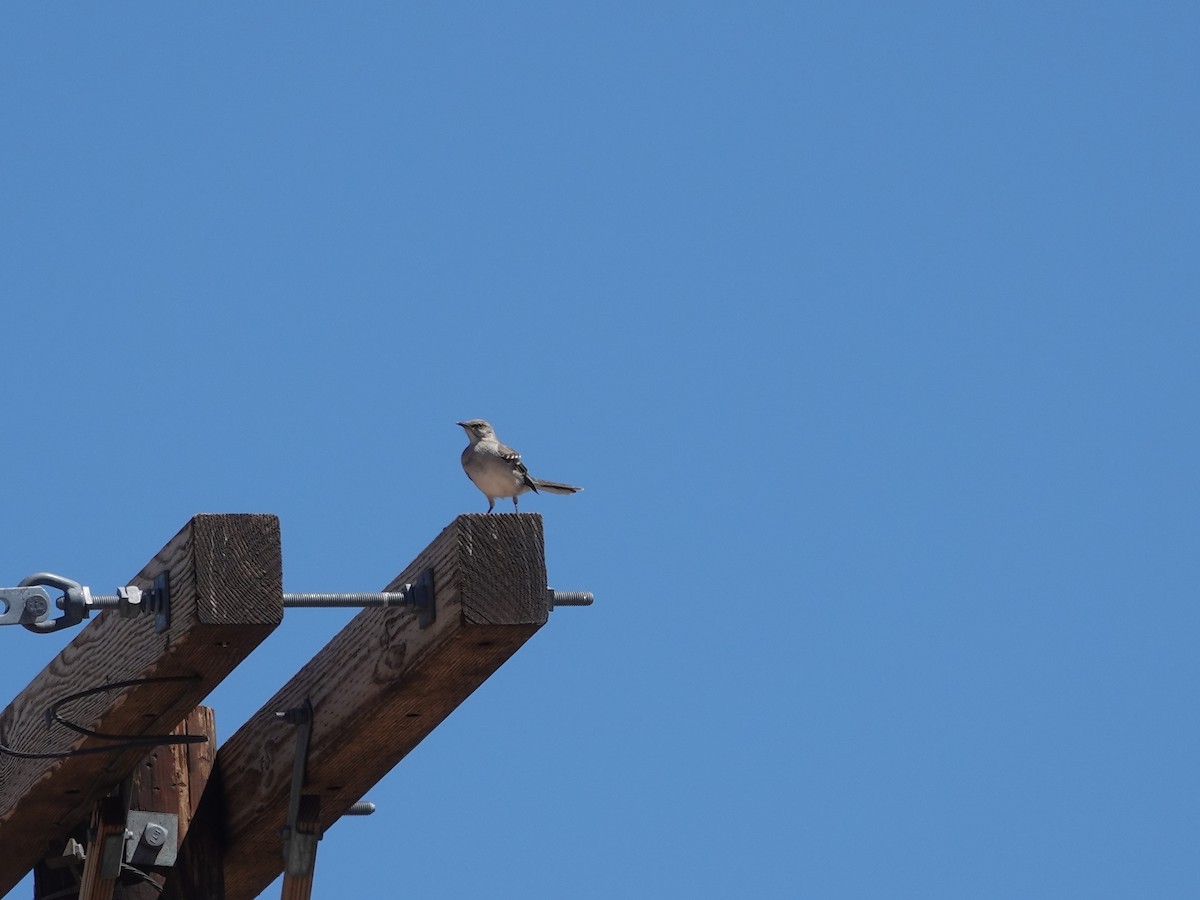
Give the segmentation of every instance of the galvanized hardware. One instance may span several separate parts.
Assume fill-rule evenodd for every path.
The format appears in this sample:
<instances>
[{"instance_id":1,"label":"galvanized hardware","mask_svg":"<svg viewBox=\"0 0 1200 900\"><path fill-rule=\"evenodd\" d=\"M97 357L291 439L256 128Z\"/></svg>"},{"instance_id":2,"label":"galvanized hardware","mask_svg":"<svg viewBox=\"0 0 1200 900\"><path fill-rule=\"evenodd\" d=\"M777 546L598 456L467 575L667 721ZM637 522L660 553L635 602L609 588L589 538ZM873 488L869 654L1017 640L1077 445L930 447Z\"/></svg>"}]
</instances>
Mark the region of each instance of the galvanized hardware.
<instances>
[{"instance_id":1,"label":"galvanized hardware","mask_svg":"<svg viewBox=\"0 0 1200 900\"><path fill-rule=\"evenodd\" d=\"M155 617L155 631L161 633L167 631L170 625L170 606L169 573L165 570L156 575L152 589L144 591L133 585L117 588L117 595L100 595L91 597L90 608L99 609L116 608L123 618L134 618L152 613Z\"/></svg>"},{"instance_id":2,"label":"galvanized hardware","mask_svg":"<svg viewBox=\"0 0 1200 900\"><path fill-rule=\"evenodd\" d=\"M144 591L133 585L118 588L117 595L92 595L90 588L70 579L51 573L41 572L25 577L17 588L0 588L0 604L5 608L0 617L0 625L21 624L31 631L47 634L77 625L90 616L93 610L116 608L123 617L134 617L151 613L155 614L155 629L160 633L167 630L170 621L169 574L165 570L155 578L153 589ZM50 596L45 587L63 591L55 604L64 614L55 619L49 619Z\"/></svg>"},{"instance_id":3,"label":"galvanized hardware","mask_svg":"<svg viewBox=\"0 0 1200 900\"><path fill-rule=\"evenodd\" d=\"M169 572L163 571L155 578L153 588L145 591L134 585L119 587L115 595L93 595L89 587L53 573L36 573L23 580L18 588L0 588L0 625L20 624L37 633L50 633L76 625L90 617L93 610L116 609L122 617L131 618L154 614L156 633L166 632L170 624ZM283 593L283 607L406 607L416 610L420 628L427 628L436 618L432 570L424 570L414 582L395 592ZM63 591L56 604L64 613L57 619L49 619L51 603L47 587Z\"/></svg>"},{"instance_id":4,"label":"galvanized hardware","mask_svg":"<svg viewBox=\"0 0 1200 900\"><path fill-rule=\"evenodd\" d=\"M84 846L75 839L70 837L66 843L63 852L56 856L47 856L44 861L47 867L51 869L59 869L69 867L79 867L84 863L86 855Z\"/></svg>"},{"instance_id":5,"label":"galvanized hardware","mask_svg":"<svg viewBox=\"0 0 1200 900\"><path fill-rule=\"evenodd\" d=\"M57 602L57 607L63 611L63 616L53 620L43 618L34 622L23 622L24 627L38 633L50 633L79 624L88 614L91 595L87 588L70 579L47 572L39 572L28 576L20 582L20 587L41 586L54 588L64 592Z\"/></svg>"},{"instance_id":6,"label":"galvanized hardware","mask_svg":"<svg viewBox=\"0 0 1200 900\"><path fill-rule=\"evenodd\" d=\"M140 866L173 866L176 860L178 845L178 816L173 813L153 812L130 810L127 815L124 848L124 862Z\"/></svg>"},{"instance_id":7,"label":"galvanized hardware","mask_svg":"<svg viewBox=\"0 0 1200 900\"><path fill-rule=\"evenodd\" d=\"M425 629L436 619L432 570L426 569L420 574L415 582L406 584L401 591L391 592L323 593L283 593L283 607L318 608L363 607L407 607L415 609L419 615L419 627Z\"/></svg>"},{"instance_id":8,"label":"galvanized hardware","mask_svg":"<svg viewBox=\"0 0 1200 900\"><path fill-rule=\"evenodd\" d=\"M109 834L103 836L100 852L100 877L109 881L119 877L123 861L123 851L124 845L123 834Z\"/></svg>"},{"instance_id":9,"label":"galvanized hardware","mask_svg":"<svg viewBox=\"0 0 1200 900\"><path fill-rule=\"evenodd\" d=\"M406 591L397 592L318 593L283 593L283 607L312 608L369 607L397 607L411 605ZM406 590L412 585L406 585Z\"/></svg>"},{"instance_id":10,"label":"galvanized hardware","mask_svg":"<svg viewBox=\"0 0 1200 900\"><path fill-rule=\"evenodd\" d=\"M375 803L367 801L358 801L343 814L347 816L365 816L372 815L377 808Z\"/></svg>"},{"instance_id":11,"label":"galvanized hardware","mask_svg":"<svg viewBox=\"0 0 1200 900\"><path fill-rule=\"evenodd\" d=\"M305 876L311 871L315 862L317 843L321 838L319 824L311 831L299 827L302 820L309 825L319 817L319 796L303 793L313 715L313 707L307 697L303 705L275 713L277 718L297 728L292 779L287 820L280 834L282 839L286 874L293 876Z\"/></svg>"},{"instance_id":12,"label":"galvanized hardware","mask_svg":"<svg viewBox=\"0 0 1200 900\"><path fill-rule=\"evenodd\" d=\"M124 618L154 613L156 632L167 631L170 621L169 575L164 570L156 578L152 590L144 591L133 585L118 588L117 595L92 595L89 587L51 573L37 573L23 580L19 588L0 588L0 624L23 624L32 631L48 633L72 626L89 617L92 610L116 608ZM432 571L427 569L412 583L405 584L399 592L283 593L282 606L292 608L401 607L413 608L419 615L419 625L423 630L435 621L436 610ZM558 591L548 587L547 594L551 609L562 606L591 606L594 602L594 594L584 591ZM48 621L49 596L42 586L57 588L64 593L56 603L65 615Z\"/></svg>"},{"instance_id":13,"label":"galvanized hardware","mask_svg":"<svg viewBox=\"0 0 1200 900\"><path fill-rule=\"evenodd\" d=\"M44 588L36 586L0 588L0 625L19 624L34 625L46 621L50 610L50 595Z\"/></svg>"},{"instance_id":14,"label":"galvanized hardware","mask_svg":"<svg viewBox=\"0 0 1200 900\"><path fill-rule=\"evenodd\" d=\"M594 602L594 596L591 592L581 591L557 591L548 587L547 592L551 610L560 606L591 606Z\"/></svg>"}]
</instances>

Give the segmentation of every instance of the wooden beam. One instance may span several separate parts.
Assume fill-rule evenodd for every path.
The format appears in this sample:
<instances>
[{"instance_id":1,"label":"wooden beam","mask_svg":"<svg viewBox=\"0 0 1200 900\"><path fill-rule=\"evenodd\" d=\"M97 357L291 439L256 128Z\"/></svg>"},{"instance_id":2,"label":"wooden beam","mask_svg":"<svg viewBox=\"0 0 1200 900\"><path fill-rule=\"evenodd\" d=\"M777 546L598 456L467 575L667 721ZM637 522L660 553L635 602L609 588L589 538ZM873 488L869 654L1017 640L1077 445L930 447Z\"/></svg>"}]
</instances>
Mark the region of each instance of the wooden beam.
<instances>
[{"instance_id":1,"label":"wooden beam","mask_svg":"<svg viewBox=\"0 0 1200 900\"><path fill-rule=\"evenodd\" d=\"M312 700L313 720L304 794L318 796L321 828L328 829L546 622L549 611L541 518L536 513L458 516L386 589L393 590L431 568L434 577L436 618L422 630L417 613L407 609L368 609L359 614L219 749L215 774L223 789L225 893L226 900L248 900L263 891L284 868L280 830L286 820L293 765L294 729L276 719L276 712L301 706L306 698ZM185 840L180 856L187 857L190 842Z\"/></svg>"},{"instance_id":2,"label":"wooden beam","mask_svg":"<svg viewBox=\"0 0 1200 900\"><path fill-rule=\"evenodd\" d=\"M277 626L282 616L282 567L278 518L268 515L200 515L192 519L130 582L147 591L160 571L170 573L171 623L166 633L156 633L152 616L125 620L113 609L94 618L0 715L0 744L17 751L51 753L107 746L113 742L80 735L57 724L47 727L45 711L63 697L105 684L171 676L184 680L143 682L82 699L62 708L70 720L100 732L129 735L168 733ZM121 782L147 753L145 748L47 759L26 759L0 752L0 896L9 891L47 852L58 852L68 833L113 786Z\"/></svg>"}]
</instances>

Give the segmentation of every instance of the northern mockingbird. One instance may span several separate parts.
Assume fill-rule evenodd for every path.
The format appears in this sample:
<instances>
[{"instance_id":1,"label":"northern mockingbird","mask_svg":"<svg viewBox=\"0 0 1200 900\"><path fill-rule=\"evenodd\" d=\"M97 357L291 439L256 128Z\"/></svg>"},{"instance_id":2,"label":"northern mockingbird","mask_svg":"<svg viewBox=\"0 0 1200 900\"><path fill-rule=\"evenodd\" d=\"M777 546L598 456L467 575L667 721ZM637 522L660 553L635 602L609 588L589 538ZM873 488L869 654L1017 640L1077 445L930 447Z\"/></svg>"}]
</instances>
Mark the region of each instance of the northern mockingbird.
<instances>
[{"instance_id":1,"label":"northern mockingbird","mask_svg":"<svg viewBox=\"0 0 1200 900\"><path fill-rule=\"evenodd\" d=\"M489 500L488 513L492 512L496 498L511 498L517 511L519 495L531 490L535 492L546 491L559 494L571 494L581 491L581 487L535 478L529 474L518 452L499 441L491 424L481 419L472 419L456 423L465 430L470 442L461 455L463 469L474 484Z\"/></svg>"}]
</instances>

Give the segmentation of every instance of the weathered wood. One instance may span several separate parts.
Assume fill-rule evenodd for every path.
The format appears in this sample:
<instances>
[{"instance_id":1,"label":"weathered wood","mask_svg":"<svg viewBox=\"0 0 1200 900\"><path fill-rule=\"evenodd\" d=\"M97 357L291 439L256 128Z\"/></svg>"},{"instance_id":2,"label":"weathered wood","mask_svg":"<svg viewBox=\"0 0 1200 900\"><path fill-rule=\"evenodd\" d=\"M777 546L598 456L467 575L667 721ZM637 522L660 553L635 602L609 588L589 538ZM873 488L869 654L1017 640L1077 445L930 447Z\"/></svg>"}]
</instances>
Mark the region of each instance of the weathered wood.
<instances>
[{"instance_id":1,"label":"weathered wood","mask_svg":"<svg viewBox=\"0 0 1200 900\"><path fill-rule=\"evenodd\" d=\"M204 743L171 746L169 749L173 775L176 779L173 785L175 798L167 809L178 812L179 818L179 845L183 842L197 809L215 763L217 748L215 714L212 708L199 705L175 731L190 735L203 735L209 739ZM158 809L158 806L135 806L141 809ZM152 802L151 798L144 798L146 803Z\"/></svg>"},{"instance_id":2,"label":"weathered wood","mask_svg":"<svg viewBox=\"0 0 1200 900\"><path fill-rule=\"evenodd\" d=\"M204 743L167 745L157 748L138 764L129 777L128 801L130 810L168 813L176 816L178 823L177 847L188 831L214 763L216 752L215 713L210 707L199 706L171 733L181 736L203 735L208 740ZM115 900L160 900L163 884L173 872L172 868L138 865L154 883L135 878L121 879L114 892ZM211 898L218 895L211 888L211 877L221 873L218 865L216 873L203 873L206 880L204 897Z\"/></svg>"},{"instance_id":3,"label":"weathered wood","mask_svg":"<svg viewBox=\"0 0 1200 900\"><path fill-rule=\"evenodd\" d=\"M285 870L281 891L281 900L311 900L316 860L314 851L312 860L303 873L291 874ZM303 836L315 836L318 842L321 834L320 817L320 795L306 794L302 795L296 820L296 832Z\"/></svg>"},{"instance_id":4,"label":"weathered wood","mask_svg":"<svg viewBox=\"0 0 1200 900\"><path fill-rule=\"evenodd\" d=\"M119 797L104 797L97 802L92 819L89 842L78 896L80 900L111 900L120 871L119 864L125 829L125 808ZM112 872L104 871L110 863L114 863Z\"/></svg>"},{"instance_id":5,"label":"weathered wood","mask_svg":"<svg viewBox=\"0 0 1200 900\"><path fill-rule=\"evenodd\" d=\"M222 782L225 810L225 898L247 900L262 892L284 868L280 832L286 818L295 742L294 729L278 720L274 713L312 701L314 716L304 793L320 796L321 826L327 829L389 771L545 623L548 613L542 522L538 514L460 515L386 589L393 590L430 567L434 573L436 620L421 630L416 613L406 609L364 609L218 750L217 772ZM188 856L190 841L185 841L181 853Z\"/></svg>"},{"instance_id":6,"label":"weathered wood","mask_svg":"<svg viewBox=\"0 0 1200 900\"><path fill-rule=\"evenodd\" d=\"M144 758L130 775L129 808L135 810L171 813L179 817L179 844L187 831L215 761L216 749L215 715L212 708L198 705L171 733L177 736L202 736L208 739L203 743L173 744L157 748Z\"/></svg>"},{"instance_id":7,"label":"weathered wood","mask_svg":"<svg viewBox=\"0 0 1200 900\"><path fill-rule=\"evenodd\" d=\"M174 866L168 874L160 900L221 900L225 897L223 859L225 838L223 832L225 816L220 771L214 765L206 781L206 786L201 796L191 798L196 805Z\"/></svg>"},{"instance_id":8,"label":"weathered wood","mask_svg":"<svg viewBox=\"0 0 1200 900\"><path fill-rule=\"evenodd\" d=\"M113 742L83 736L56 724L48 728L44 716L48 706L65 696L102 685L153 677L184 676L185 680L140 683L85 698L62 708L69 719L93 730L121 735L158 734L170 731L277 626L282 616L282 568L278 518L267 515L203 515L193 518L130 583L149 590L160 571L169 572L172 616L168 632L156 634L152 616L126 620L110 610L94 618L0 715L0 744L24 752L56 752L107 746ZM124 779L148 751L144 748L50 759L24 759L0 752L0 895L10 890L45 854L60 852L67 834L88 813L95 801Z\"/></svg>"}]
</instances>

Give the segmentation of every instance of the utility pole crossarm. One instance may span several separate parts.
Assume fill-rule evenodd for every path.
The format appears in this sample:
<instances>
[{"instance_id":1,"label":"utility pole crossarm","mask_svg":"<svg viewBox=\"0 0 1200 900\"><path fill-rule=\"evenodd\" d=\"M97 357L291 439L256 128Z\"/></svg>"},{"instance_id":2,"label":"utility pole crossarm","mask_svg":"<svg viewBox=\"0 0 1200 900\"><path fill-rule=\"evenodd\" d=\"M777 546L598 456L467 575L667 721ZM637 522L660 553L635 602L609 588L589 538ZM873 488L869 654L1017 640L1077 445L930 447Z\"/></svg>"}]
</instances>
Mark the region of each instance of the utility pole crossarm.
<instances>
[{"instance_id":1,"label":"utility pole crossarm","mask_svg":"<svg viewBox=\"0 0 1200 900\"><path fill-rule=\"evenodd\" d=\"M541 517L535 514L459 515L385 590L393 591L431 571L434 601L431 616L413 608L369 608L360 613L218 750L215 782L222 785L221 796L205 797L180 852L180 865L187 871L190 841L203 841L205 829L223 836L225 900L248 900L263 891L285 868L280 830L288 816L296 732L275 715L311 702L312 716L302 794L319 802L320 827L326 831L546 622L549 610Z\"/></svg>"},{"instance_id":2,"label":"utility pole crossarm","mask_svg":"<svg viewBox=\"0 0 1200 900\"><path fill-rule=\"evenodd\" d=\"M104 612L90 622L0 714L0 745L22 753L64 754L58 758L28 759L0 751L0 896L6 893L80 821L86 819L97 800L122 781L148 752L148 746L130 747L75 732L57 723L47 728L46 712L65 698L112 684L114 689L89 694L61 707L69 720L93 731L122 736L167 734L280 623L282 615L282 569L279 523L274 515L202 515L194 517L129 583L150 591L158 575L168 573L171 611L170 628L157 634L152 618L123 618L114 611ZM115 749L84 755L65 754L102 747Z\"/></svg>"}]
</instances>

